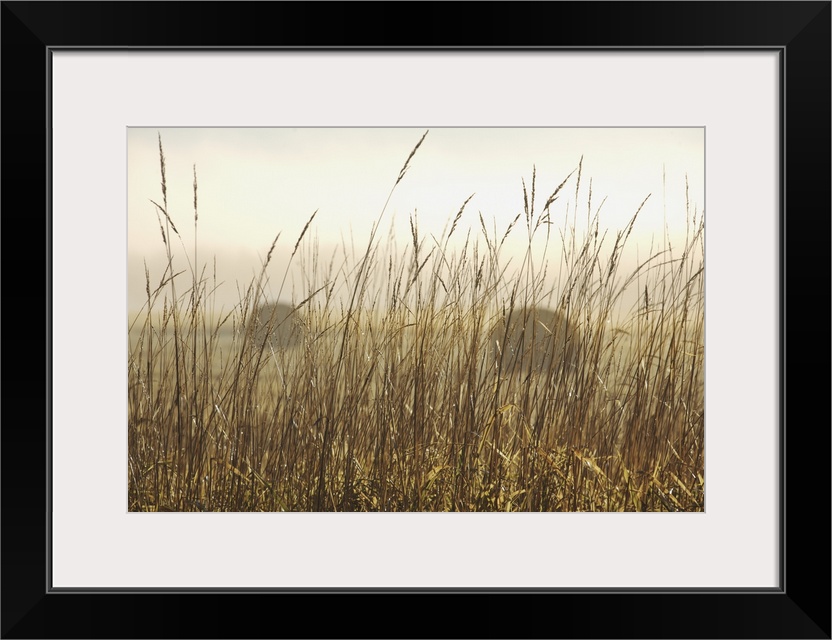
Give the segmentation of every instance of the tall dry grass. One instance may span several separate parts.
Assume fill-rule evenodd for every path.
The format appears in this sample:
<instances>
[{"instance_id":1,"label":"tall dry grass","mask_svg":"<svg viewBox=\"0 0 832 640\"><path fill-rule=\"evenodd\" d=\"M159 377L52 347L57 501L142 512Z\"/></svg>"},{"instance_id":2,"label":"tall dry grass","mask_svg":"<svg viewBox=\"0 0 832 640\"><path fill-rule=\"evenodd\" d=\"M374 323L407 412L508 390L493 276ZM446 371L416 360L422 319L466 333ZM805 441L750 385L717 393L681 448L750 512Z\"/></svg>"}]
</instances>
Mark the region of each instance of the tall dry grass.
<instances>
[{"instance_id":1,"label":"tall dry grass","mask_svg":"<svg viewBox=\"0 0 832 640\"><path fill-rule=\"evenodd\" d=\"M587 233L576 233L577 204L556 224L555 205L571 186L579 203L581 164L551 192L542 208L536 206L536 174L524 192L524 211L504 230L490 230L480 215L478 232L467 231L459 249L452 250L468 200L439 237L424 233L413 216L406 250L385 250L376 233L386 212L382 209L362 254L343 250L338 260L322 257L307 235L314 213L297 239L281 244L305 279L290 308L275 306L272 300L286 298L285 281L271 283L268 267L281 238L277 235L260 270L232 310L215 308L216 277L197 262L198 202L194 171L193 243L184 266L174 261L171 244L187 247L167 207L165 158L160 137L161 203L154 202L168 259L162 278L152 283L146 270L146 304L130 325L128 432L129 510L142 511L696 511L704 508L704 365L703 216L689 210L686 242L678 249L666 240L628 274L619 268L639 212L614 236L601 228L599 210L586 195ZM524 234L529 246L520 268L510 272L502 249L512 234ZM641 302L622 316L620 307L624 292L636 288ZM392 189L404 178L424 136L407 158ZM535 248L543 240L544 256L557 255L545 271Z\"/></svg>"}]
</instances>

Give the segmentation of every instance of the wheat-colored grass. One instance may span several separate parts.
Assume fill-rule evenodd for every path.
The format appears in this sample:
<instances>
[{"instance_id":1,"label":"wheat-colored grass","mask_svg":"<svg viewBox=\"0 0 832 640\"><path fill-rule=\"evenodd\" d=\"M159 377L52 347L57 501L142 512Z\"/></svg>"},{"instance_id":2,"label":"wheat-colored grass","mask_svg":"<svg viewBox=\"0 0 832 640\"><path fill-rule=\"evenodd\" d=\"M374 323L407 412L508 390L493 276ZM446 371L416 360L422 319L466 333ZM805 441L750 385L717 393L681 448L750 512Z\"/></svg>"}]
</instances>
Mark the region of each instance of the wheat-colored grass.
<instances>
[{"instance_id":1,"label":"wheat-colored grass","mask_svg":"<svg viewBox=\"0 0 832 640\"><path fill-rule=\"evenodd\" d=\"M686 246L657 248L633 273L620 274L621 257L637 217L608 244L596 214L583 239L567 223L555 231L551 211L560 191L573 182L579 194L580 165L550 193L542 210L535 211L536 174L532 175L524 211L505 231L490 231L482 216L460 250L451 250L450 237L461 232L464 202L446 235L424 235L413 217L407 252L386 251L373 232L360 256L343 250L343 263L333 268L306 236L312 216L300 236L285 243L304 274L304 290L294 292L290 308L273 304L268 267L281 235L276 235L262 267L233 310L217 311L210 292L217 286L197 268L197 183L194 175L194 242L186 265L175 264L170 243L183 243L168 209L164 154L160 138L161 204L156 204L169 263L160 283L152 287L148 274L145 307L130 326L128 433L129 509L139 511L700 511L704 504L704 371L703 217L690 211ZM520 270L509 273L500 251L507 237L524 232L530 245L544 234L559 257L554 287L528 254ZM636 287L642 300L622 318L619 309L624 290ZM424 136L406 160L395 184L403 180ZM285 277L277 284L278 298L286 298Z\"/></svg>"}]
</instances>

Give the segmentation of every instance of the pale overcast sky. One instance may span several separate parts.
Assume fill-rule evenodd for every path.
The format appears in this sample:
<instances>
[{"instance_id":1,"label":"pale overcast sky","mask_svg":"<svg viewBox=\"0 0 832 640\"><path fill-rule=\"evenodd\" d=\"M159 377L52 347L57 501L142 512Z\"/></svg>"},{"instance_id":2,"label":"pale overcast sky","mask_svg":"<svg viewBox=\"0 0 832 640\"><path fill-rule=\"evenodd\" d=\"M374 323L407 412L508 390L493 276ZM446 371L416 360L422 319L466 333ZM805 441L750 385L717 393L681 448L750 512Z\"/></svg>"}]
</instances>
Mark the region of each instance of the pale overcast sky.
<instances>
[{"instance_id":1,"label":"pale overcast sky","mask_svg":"<svg viewBox=\"0 0 832 640\"><path fill-rule=\"evenodd\" d=\"M216 258L223 285L217 299L226 306L238 301L235 279L247 284L278 231L289 252L312 212L319 210L312 227L324 256L351 233L360 252L365 248L371 226L378 217L407 156L427 129L413 128L271 128L129 128L128 135L128 268L130 311L136 311L144 299L144 258L148 261L152 282L160 279L163 249L152 200L161 203L158 134L165 149L169 209L190 253L193 245L193 165L198 175L200 264ZM600 215L601 227L609 230L611 238L624 227L647 195L652 194L632 235L644 257L652 239L660 240L665 224L676 237L685 230L685 180L687 175L691 205L701 212L704 207L704 128L598 128L432 128L411 162L410 170L394 192L381 226L385 239L391 224L402 247L410 241L409 215L417 212L420 232L438 236L463 203L473 193L459 226L463 232L470 228L479 233L479 213L500 231L523 209L522 178L530 190L532 170L537 167L537 208L583 159L583 172L578 204L578 220L585 220L589 181L592 177L592 211L606 198ZM553 209L555 221L575 204L575 176ZM178 261L185 266L182 246L173 244ZM285 265L274 264L280 275Z\"/></svg>"}]
</instances>

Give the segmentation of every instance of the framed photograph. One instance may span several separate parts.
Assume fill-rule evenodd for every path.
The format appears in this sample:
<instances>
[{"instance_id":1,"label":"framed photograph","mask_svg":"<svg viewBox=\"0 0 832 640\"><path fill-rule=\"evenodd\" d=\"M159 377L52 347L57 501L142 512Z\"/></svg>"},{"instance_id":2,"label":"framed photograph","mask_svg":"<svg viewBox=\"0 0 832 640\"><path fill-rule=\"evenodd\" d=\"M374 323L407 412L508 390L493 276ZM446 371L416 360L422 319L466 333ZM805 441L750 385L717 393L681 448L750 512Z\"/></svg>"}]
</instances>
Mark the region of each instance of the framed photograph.
<instances>
[{"instance_id":1,"label":"framed photograph","mask_svg":"<svg viewBox=\"0 0 832 640\"><path fill-rule=\"evenodd\" d=\"M830 637L829 514L829 390L830 3L560 3L459 5L403 4L398 44L371 27L380 5L276 3L2 3L6 335L3 455L3 637L203 637L399 635L355 607L381 605L416 635L587 637ZM431 621L418 607L438 596L465 599L486 614ZM301 624L278 614L285 606L324 606L327 614Z\"/></svg>"}]
</instances>

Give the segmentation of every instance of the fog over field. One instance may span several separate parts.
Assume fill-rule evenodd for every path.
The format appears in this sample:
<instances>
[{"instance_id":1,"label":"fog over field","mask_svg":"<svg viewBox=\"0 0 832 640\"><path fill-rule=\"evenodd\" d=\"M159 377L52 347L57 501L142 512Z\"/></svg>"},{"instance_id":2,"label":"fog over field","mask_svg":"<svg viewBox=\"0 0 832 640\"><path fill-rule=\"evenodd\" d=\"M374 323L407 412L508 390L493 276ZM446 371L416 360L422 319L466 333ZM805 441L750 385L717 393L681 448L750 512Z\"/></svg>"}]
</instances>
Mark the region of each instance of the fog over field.
<instances>
[{"instance_id":1,"label":"fog over field","mask_svg":"<svg viewBox=\"0 0 832 640\"><path fill-rule=\"evenodd\" d=\"M239 301L238 283L250 282L276 235L281 233L269 271L282 279L291 249L309 217L318 211L309 231L323 260L350 250L361 254L408 153L426 129L291 128L132 128L128 130L128 308L135 314L145 301L145 262L153 283L161 278L166 260L153 200L160 203L159 135L165 148L169 212L189 250L193 239L193 181L196 168L199 198L199 261L217 274L216 304L229 307ZM499 237L524 208L524 182L530 199L534 170L536 206L541 209L547 197L581 164L581 183L576 196L575 174L552 207L553 240L546 244L537 235L534 258L538 268L559 263L560 234L568 223L583 233L589 216L598 212L601 230L609 230L605 248L611 250L615 232L624 229L647 196L622 260L625 271L631 271L666 234L677 247L684 243L687 219L686 203L701 212L704 202L704 130L700 128L573 129L569 128L435 128L430 131L402 181L397 186L379 226L379 234L392 238L387 247L395 251L409 243L411 216L417 220L421 233L438 237L470 196L449 250L461 248L469 228L474 236L482 233L480 216L490 232ZM501 255L513 270L527 250L528 238L518 229L505 240ZM288 303L297 295L302 276L296 263L280 296ZM638 292L632 291L625 304L632 305ZM173 254L183 255L183 248L173 243Z\"/></svg>"}]
</instances>

